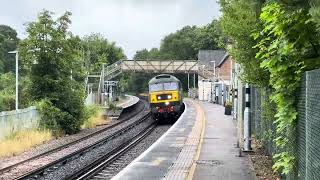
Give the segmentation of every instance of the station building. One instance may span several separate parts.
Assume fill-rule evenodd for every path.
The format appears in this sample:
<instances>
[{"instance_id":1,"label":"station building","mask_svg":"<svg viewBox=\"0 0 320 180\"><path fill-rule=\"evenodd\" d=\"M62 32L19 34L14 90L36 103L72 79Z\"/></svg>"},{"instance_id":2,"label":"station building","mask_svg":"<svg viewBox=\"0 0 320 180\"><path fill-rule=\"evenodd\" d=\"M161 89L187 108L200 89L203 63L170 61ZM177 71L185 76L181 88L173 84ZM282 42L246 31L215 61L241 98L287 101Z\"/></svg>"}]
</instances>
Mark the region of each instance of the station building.
<instances>
[{"instance_id":1,"label":"station building","mask_svg":"<svg viewBox=\"0 0 320 180\"><path fill-rule=\"evenodd\" d=\"M224 50L200 50L198 54L199 67L203 69L208 71L213 72L212 78L206 79L199 77L198 84L198 94L199 100L212 102L223 105L230 96L232 81L232 77L233 61L230 55Z\"/></svg>"}]
</instances>

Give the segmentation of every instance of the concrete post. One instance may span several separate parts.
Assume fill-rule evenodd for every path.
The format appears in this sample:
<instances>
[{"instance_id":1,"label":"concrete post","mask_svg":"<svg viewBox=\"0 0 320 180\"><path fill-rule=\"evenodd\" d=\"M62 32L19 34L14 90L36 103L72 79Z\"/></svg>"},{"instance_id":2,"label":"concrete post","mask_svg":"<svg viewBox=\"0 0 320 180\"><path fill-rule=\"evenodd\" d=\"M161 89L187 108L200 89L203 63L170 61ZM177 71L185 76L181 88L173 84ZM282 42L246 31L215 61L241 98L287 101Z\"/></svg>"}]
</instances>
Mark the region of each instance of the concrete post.
<instances>
[{"instance_id":1,"label":"concrete post","mask_svg":"<svg viewBox=\"0 0 320 180\"><path fill-rule=\"evenodd\" d=\"M250 88L248 83L246 83L245 88L246 86L245 97L245 102L244 119L244 151L251 151L251 139L250 116Z\"/></svg>"},{"instance_id":2,"label":"concrete post","mask_svg":"<svg viewBox=\"0 0 320 180\"><path fill-rule=\"evenodd\" d=\"M188 97L190 97L190 74L188 72Z\"/></svg>"},{"instance_id":3,"label":"concrete post","mask_svg":"<svg viewBox=\"0 0 320 180\"><path fill-rule=\"evenodd\" d=\"M197 74L194 74L193 78L194 76L193 80L194 78L193 83L193 87L196 88L196 83L195 85L196 79L195 75Z\"/></svg>"},{"instance_id":4,"label":"concrete post","mask_svg":"<svg viewBox=\"0 0 320 180\"><path fill-rule=\"evenodd\" d=\"M238 97L238 89L234 89L234 98L233 107L234 107L233 111L233 115L234 119L237 119L237 111Z\"/></svg>"}]
</instances>

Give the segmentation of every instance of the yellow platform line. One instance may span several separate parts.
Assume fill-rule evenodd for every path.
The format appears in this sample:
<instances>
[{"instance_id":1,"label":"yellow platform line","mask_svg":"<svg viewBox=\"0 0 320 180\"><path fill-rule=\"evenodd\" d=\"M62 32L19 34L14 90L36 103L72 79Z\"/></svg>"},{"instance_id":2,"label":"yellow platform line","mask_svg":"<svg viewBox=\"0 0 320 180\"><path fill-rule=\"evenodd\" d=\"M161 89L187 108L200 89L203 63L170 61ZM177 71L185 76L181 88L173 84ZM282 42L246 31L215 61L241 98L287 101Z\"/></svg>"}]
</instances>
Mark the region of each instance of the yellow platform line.
<instances>
[{"instance_id":1,"label":"yellow platform line","mask_svg":"<svg viewBox=\"0 0 320 180\"><path fill-rule=\"evenodd\" d=\"M193 101L196 107L197 111L197 119L196 123L199 122L201 126L201 131L200 140L198 145L196 154L193 161L192 165L188 173L187 180L192 180L194 175L195 170L197 165L197 163L196 163L199 159L201 151L204 138L205 128L205 126L206 120L204 111L200 104Z\"/></svg>"}]
</instances>

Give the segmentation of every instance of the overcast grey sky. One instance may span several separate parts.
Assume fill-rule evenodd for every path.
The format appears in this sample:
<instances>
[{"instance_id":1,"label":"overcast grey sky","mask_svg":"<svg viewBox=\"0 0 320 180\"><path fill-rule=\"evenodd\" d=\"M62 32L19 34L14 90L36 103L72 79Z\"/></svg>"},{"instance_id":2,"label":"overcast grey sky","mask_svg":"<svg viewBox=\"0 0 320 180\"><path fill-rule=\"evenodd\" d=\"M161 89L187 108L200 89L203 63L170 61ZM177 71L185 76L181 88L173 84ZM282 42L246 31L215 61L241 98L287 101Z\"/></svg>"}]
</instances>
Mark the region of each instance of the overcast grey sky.
<instances>
[{"instance_id":1,"label":"overcast grey sky","mask_svg":"<svg viewBox=\"0 0 320 180\"><path fill-rule=\"evenodd\" d=\"M62 15L65 11L69 11L73 12L71 30L74 34L82 36L87 35L93 32L103 34L109 41L115 41L117 45L123 48L127 56L131 58L137 50L144 48L150 49L153 47L159 47L160 41L164 36L181 28L187 25L203 25L207 24L213 19L219 17L220 14L217 0L1 0L0 13L0 24L6 24L16 29L20 38L26 37L25 28L23 24L27 22L34 21L39 11L43 9L47 9L54 12L58 15Z\"/></svg>"}]
</instances>

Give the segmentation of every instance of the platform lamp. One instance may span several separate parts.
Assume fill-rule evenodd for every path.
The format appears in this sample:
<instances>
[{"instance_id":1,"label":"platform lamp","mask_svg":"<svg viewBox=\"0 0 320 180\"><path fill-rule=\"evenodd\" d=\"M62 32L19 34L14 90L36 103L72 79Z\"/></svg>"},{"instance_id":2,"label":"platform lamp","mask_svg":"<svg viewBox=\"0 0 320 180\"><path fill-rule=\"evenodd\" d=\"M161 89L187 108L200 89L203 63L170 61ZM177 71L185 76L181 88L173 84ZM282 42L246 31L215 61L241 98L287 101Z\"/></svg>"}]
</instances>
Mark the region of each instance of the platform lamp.
<instances>
[{"instance_id":1,"label":"platform lamp","mask_svg":"<svg viewBox=\"0 0 320 180\"><path fill-rule=\"evenodd\" d=\"M10 51L7 53L11 54L15 54L15 62L16 60L15 66L16 84L16 92L15 105L15 109L18 110L19 108L18 104L19 102L18 93L19 95L18 88L19 83L18 80L18 71L19 73L18 66L18 50L13 50L15 51ZM33 52L40 49L37 49L39 48L32 50L28 50L28 52Z\"/></svg>"},{"instance_id":2,"label":"platform lamp","mask_svg":"<svg viewBox=\"0 0 320 180\"><path fill-rule=\"evenodd\" d=\"M15 109L18 110L18 51L16 50L14 51L7 52L10 54L15 54L15 59L16 61L15 66L16 82L16 92L15 105Z\"/></svg>"}]
</instances>

